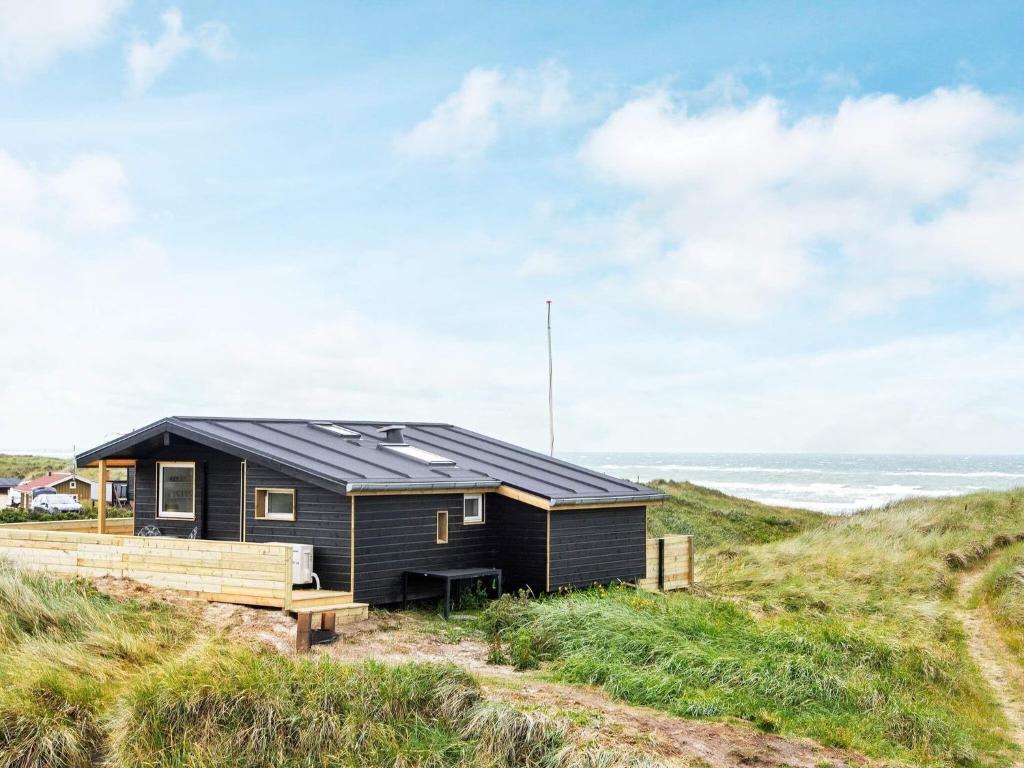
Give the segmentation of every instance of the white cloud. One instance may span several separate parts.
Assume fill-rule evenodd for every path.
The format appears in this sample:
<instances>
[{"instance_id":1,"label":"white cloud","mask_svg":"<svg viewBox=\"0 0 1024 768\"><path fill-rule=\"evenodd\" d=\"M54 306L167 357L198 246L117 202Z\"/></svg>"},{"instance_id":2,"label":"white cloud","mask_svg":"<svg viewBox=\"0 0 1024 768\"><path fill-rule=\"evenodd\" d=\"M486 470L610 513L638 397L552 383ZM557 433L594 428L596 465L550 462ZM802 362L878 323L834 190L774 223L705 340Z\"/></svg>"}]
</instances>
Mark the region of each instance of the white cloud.
<instances>
[{"instance_id":1,"label":"white cloud","mask_svg":"<svg viewBox=\"0 0 1024 768\"><path fill-rule=\"evenodd\" d=\"M13 79L22 77L47 65L64 52L86 49L99 41L113 19L126 5L126 0L75 0L71 2L64 0L0 0L0 68L6 77Z\"/></svg>"},{"instance_id":2,"label":"white cloud","mask_svg":"<svg viewBox=\"0 0 1024 768\"><path fill-rule=\"evenodd\" d=\"M31 264L36 260L49 257L58 251L61 240L85 232L96 233L113 229L131 219L132 209L127 197L125 175L119 161L107 155L89 154L75 157L63 168L52 173L39 170L0 151L0 261Z\"/></svg>"},{"instance_id":3,"label":"white cloud","mask_svg":"<svg viewBox=\"0 0 1024 768\"><path fill-rule=\"evenodd\" d=\"M599 178L632 191L638 202L620 216L632 230L643 230L644 251L626 247L619 258L632 264L636 286L662 304L682 312L719 319L746 320L760 317L799 291L847 283L838 306L851 311L869 311L931 290L941 275L958 274L988 280L1024 280L1024 261L1018 251L1024 213L1023 116L978 91L940 89L915 100L879 95L845 99L835 111L790 118L783 103L768 97L738 106L729 103L694 113L663 90L628 101L589 136L581 157ZM853 295L860 286L870 295Z\"/></svg>"},{"instance_id":4,"label":"white cloud","mask_svg":"<svg viewBox=\"0 0 1024 768\"><path fill-rule=\"evenodd\" d=\"M170 8L161 15L163 30L160 36L153 42L135 41L128 47L127 62L132 91L136 93L144 92L183 55L194 50L213 61L219 61L230 57L232 45L229 29L221 22L209 21L202 24L193 32L187 31L184 27L181 11L177 8Z\"/></svg>"},{"instance_id":5,"label":"white cloud","mask_svg":"<svg viewBox=\"0 0 1024 768\"><path fill-rule=\"evenodd\" d=\"M526 123L558 120L564 115L570 103L568 71L554 63L546 63L533 70L517 70L508 75L497 69L474 69L466 75L458 90L434 108L430 116L418 124L410 131L396 138L396 148L409 155L466 158L481 154L496 142L503 124L510 122Z\"/></svg>"},{"instance_id":6,"label":"white cloud","mask_svg":"<svg viewBox=\"0 0 1024 768\"><path fill-rule=\"evenodd\" d=\"M122 166L116 159L105 155L91 154L77 158L63 171L52 178L53 193L66 207L69 224L75 228L87 231L106 230L124 223L131 218L132 210L125 193L125 176Z\"/></svg>"}]
</instances>

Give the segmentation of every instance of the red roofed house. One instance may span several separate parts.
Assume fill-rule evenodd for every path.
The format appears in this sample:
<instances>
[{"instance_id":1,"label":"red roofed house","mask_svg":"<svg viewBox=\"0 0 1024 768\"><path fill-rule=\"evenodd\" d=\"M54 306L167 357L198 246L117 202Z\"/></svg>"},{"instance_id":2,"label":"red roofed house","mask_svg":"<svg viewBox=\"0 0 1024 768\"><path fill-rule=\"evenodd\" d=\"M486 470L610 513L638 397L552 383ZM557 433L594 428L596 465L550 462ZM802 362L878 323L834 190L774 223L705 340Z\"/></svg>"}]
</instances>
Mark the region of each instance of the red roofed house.
<instances>
[{"instance_id":1,"label":"red roofed house","mask_svg":"<svg viewBox=\"0 0 1024 768\"><path fill-rule=\"evenodd\" d=\"M92 482L86 478L65 472L50 472L45 475L21 483L12 490L20 496L20 506L26 510L30 508L33 490L43 487L52 488L56 493L74 495L83 504L90 502L92 494Z\"/></svg>"}]
</instances>

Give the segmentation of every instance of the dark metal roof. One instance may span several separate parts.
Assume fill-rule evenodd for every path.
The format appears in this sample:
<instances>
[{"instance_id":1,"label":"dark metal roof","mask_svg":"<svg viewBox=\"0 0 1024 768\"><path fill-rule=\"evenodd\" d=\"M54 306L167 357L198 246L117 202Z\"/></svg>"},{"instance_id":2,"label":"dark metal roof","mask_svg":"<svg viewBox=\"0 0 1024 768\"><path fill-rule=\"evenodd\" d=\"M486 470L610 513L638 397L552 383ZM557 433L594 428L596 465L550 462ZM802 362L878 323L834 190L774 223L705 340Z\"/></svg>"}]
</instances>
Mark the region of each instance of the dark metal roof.
<instances>
[{"instance_id":1,"label":"dark metal roof","mask_svg":"<svg viewBox=\"0 0 1024 768\"><path fill-rule=\"evenodd\" d=\"M372 421L223 418L209 417L169 417L78 455L79 464L86 465L101 459L132 458L132 448L168 433L270 466L337 491L400 490L509 486L550 500L553 506L595 503L655 500L665 497L660 492L448 424L404 421L406 445L453 460L455 465L429 463L400 451L380 448L385 442L379 429L396 421ZM326 422L335 424L357 433L358 437L346 438L314 425Z\"/></svg>"},{"instance_id":2,"label":"dark metal roof","mask_svg":"<svg viewBox=\"0 0 1024 768\"><path fill-rule=\"evenodd\" d=\"M20 484L21 482L20 478L6 477L0 477L0 488L11 488Z\"/></svg>"}]
</instances>

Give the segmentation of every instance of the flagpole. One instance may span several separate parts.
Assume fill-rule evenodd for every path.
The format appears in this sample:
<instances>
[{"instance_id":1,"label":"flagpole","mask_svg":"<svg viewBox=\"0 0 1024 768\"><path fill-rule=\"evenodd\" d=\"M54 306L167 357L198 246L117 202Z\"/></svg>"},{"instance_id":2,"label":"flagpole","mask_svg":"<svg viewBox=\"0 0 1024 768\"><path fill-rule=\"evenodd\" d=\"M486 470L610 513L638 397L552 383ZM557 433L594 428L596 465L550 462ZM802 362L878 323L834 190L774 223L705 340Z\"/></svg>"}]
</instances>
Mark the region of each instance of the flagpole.
<instances>
[{"instance_id":1,"label":"flagpole","mask_svg":"<svg viewBox=\"0 0 1024 768\"><path fill-rule=\"evenodd\" d=\"M554 456L554 427L553 404L553 363L552 346L551 323L551 310L552 300L547 300L547 332L548 354L548 391L549 421L550 455Z\"/></svg>"}]
</instances>

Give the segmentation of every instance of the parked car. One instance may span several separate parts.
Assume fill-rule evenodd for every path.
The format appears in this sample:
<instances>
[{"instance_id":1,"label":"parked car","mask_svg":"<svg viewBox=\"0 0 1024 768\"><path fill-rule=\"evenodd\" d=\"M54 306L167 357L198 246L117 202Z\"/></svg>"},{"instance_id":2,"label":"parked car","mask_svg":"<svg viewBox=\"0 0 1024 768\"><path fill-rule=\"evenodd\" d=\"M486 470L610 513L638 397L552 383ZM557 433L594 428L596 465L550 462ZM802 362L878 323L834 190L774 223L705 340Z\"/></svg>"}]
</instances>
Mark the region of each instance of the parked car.
<instances>
[{"instance_id":1,"label":"parked car","mask_svg":"<svg viewBox=\"0 0 1024 768\"><path fill-rule=\"evenodd\" d=\"M32 497L35 498L42 495L51 494L56 494L57 492L54 488L46 486L43 486L32 489Z\"/></svg>"},{"instance_id":2,"label":"parked car","mask_svg":"<svg viewBox=\"0 0 1024 768\"><path fill-rule=\"evenodd\" d=\"M31 509L35 511L42 511L50 513L78 512L82 512L82 506L74 495L66 494L43 494L32 500Z\"/></svg>"}]
</instances>

